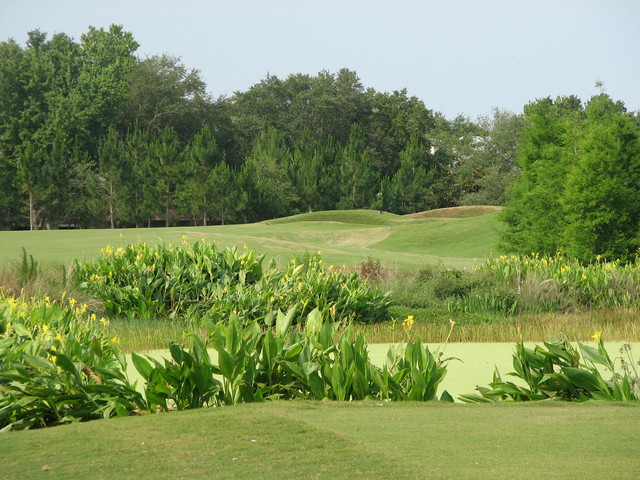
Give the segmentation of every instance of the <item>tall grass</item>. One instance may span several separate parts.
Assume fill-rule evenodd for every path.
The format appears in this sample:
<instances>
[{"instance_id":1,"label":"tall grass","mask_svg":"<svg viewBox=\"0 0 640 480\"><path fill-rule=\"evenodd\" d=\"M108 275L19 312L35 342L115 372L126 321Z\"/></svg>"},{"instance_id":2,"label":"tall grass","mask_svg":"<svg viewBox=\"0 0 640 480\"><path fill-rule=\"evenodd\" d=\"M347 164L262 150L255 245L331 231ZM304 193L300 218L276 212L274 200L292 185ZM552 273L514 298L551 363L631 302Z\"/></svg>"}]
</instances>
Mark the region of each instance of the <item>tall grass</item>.
<instances>
[{"instance_id":1,"label":"tall grass","mask_svg":"<svg viewBox=\"0 0 640 480\"><path fill-rule=\"evenodd\" d=\"M101 302L93 298L88 294L80 289L71 281L72 266L49 264L43 266L23 248L19 259L0 268L0 291L4 296L23 297L47 297L52 301L60 301L66 298L74 298L80 303L87 303L92 311L101 311Z\"/></svg>"},{"instance_id":2,"label":"tall grass","mask_svg":"<svg viewBox=\"0 0 640 480\"><path fill-rule=\"evenodd\" d=\"M586 265L559 255L550 258L533 256L502 256L496 259L490 259L483 265L474 269L455 269L440 265L426 267L417 273L394 272L371 279L380 290L392 290L394 303L411 307L443 308L450 312L516 314L528 313L577 312L599 309L640 309L640 262L622 264L618 261L606 262L600 259L595 263Z\"/></svg>"},{"instance_id":3,"label":"tall grass","mask_svg":"<svg viewBox=\"0 0 640 480\"><path fill-rule=\"evenodd\" d=\"M540 311L563 311L593 308L640 308L640 261L622 264L618 261L606 261L599 256L594 264L581 264L575 259L570 259L564 256L544 257L534 254L529 256L502 256L496 259L489 259L480 270L494 275L497 281L513 287L517 290L517 306L519 310Z\"/></svg>"}]
</instances>

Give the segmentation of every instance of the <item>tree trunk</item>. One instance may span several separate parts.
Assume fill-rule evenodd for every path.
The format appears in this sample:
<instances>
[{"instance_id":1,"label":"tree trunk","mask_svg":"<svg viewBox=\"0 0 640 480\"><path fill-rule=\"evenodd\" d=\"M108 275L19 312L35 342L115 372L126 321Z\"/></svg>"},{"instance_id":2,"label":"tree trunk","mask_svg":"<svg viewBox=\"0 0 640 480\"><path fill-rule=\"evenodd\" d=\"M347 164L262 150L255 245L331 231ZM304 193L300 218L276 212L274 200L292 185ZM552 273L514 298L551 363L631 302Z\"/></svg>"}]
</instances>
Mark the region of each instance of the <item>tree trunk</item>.
<instances>
[{"instance_id":1,"label":"tree trunk","mask_svg":"<svg viewBox=\"0 0 640 480\"><path fill-rule=\"evenodd\" d=\"M115 228L115 219L114 221L115 213L115 190L113 186L110 182L108 196L109 194L109 212L110 228L113 229Z\"/></svg>"},{"instance_id":2,"label":"tree trunk","mask_svg":"<svg viewBox=\"0 0 640 480\"><path fill-rule=\"evenodd\" d=\"M30 230L38 230L39 228L37 221L37 212L34 195L32 190L29 190L29 198L28 203L29 207L30 225Z\"/></svg>"}]
</instances>

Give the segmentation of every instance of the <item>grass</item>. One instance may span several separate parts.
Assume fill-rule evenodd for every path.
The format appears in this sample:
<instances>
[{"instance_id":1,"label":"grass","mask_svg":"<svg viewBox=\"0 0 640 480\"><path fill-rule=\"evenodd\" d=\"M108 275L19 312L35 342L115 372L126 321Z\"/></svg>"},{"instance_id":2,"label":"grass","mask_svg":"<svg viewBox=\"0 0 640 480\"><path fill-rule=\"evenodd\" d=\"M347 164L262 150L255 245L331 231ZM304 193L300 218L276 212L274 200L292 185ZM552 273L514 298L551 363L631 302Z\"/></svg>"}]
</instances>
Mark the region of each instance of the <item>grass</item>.
<instances>
[{"instance_id":1,"label":"grass","mask_svg":"<svg viewBox=\"0 0 640 480\"><path fill-rule=\"evenodd\" d=\"M449 319L457 322L449 341L456 343L470 343L505 342L511 344L521 339L527 342L540 342L548 340L549 335L559 336L563 334L573 341L590 341L593 332L599 331L607 341L630 342L640 342L640 311L617 311L605 310L582 313L546 314L529 314L507 317L473 314L457 314L425 308L420 309L397 306L392 308L391 313L397 319L395 325L391 322L367 325L357 324L352 327L356 332L363 333L368 343L381 344L397 342L403 339L402 320L409 315L414 315L415 323L411 334L413 338L431 344L443 343L448 336L450 328ZM181 322L162 319L111 319L107 336L119 338L121 348L127 352L153 350L166 348L168 340L181 341L186 331L204 335L204 331L194 329Z\"/></svg>"},{"instance_id":2,"label":"grass","mask_svg":"<svg viewBox=\"0 0 640 480\"><path fill-rule=\"evenodd\" d=\"M3 464L0 479L65 478L101 479L241 478L288 479L300 478L489 479L535 479L548 475L551 467L555 478L636 479L638 470L637 446L640 406L596 403L579 404L551 403L498 405L337 403L298 402L270 402L266 403L130 418L103 420L36 431L14 432L0 436Z\"/></svg>"},{"instance_id":3,"label":"grass","mask_svg":"<svg viewBox=\"0 0 640 480\"><path fill-rule=\"evenodd\" d=\"M85 260L97 257L100 249L107 245L119 246L123 243L146 242L150 244L161 242L179 244L183 234L194 240L204 237L218 242L223 246L246 245L285 264L293 255L322 250L325 262L354 268L370 255L379 259L389 268L416 270L424 265L441 262L456 267L470 266L496 252L498 221L495 213L466 218L445 218L437 220L421 220L406 216L360 210L319 212L246 225L144 229L28 231L0 232L0 265L6 265L20 257L22 247L42 264L70 264L74 259Z\"/></svg>"},{"instance_id":4,"label":"grass","mask_svg":"<svg viewBox=\"0 0 640 480\"><path fill-rule=\"evenodd\" d=\"M9 291L17 295L22 288L15 280L15 263L21 258L22 247L37 260L45 274L37 278L43 282L26 286L25 293L29 295L46 292L47 285L55 285L57 290L50 298L58 298L71 286L65 283L67 269L60 264L70 265L74 258L85 259L95 258L101 248L108 244L173 242L178 245L186 234L192 241L201 238L214 239L222 245L246 245L279 260L282 265L291 258L304 252L321 250L325 264L346 265L347 270L357 269L368 257L381 260L386 276L376 284L381 291L394 290L393 297L398 305L391 313L400 320L412 314L416 321L414 335L426 342L442 342L448 333L450 318L458 323L451 340L458 342L515 341L519 336L528 341L544 341L551 334L565 333L570 339L587 340L594 331L602 331L606 338L621 341L640 341L640 313L636 310L592 310L584 313L532 314L513 316L448 311L444 301L436 302L427 296L415 280L415 272L429 265L437 264L458 268L470 267L496 252L498 224L496 207L455 207L402 216L365 210L316 212L247 225L145 229L14 232L0 232L0 285L10 286ZM121 337L123 347L128 350L164 348L167 338L179 339L184 331L181 324L162 322L139 322L134 324L113 320L113 335ZM384 323L361 327L369 342L392 342L395 336L392 325ZM82 302L81 291L67 293Z\"/></svg>"}]
</instances>

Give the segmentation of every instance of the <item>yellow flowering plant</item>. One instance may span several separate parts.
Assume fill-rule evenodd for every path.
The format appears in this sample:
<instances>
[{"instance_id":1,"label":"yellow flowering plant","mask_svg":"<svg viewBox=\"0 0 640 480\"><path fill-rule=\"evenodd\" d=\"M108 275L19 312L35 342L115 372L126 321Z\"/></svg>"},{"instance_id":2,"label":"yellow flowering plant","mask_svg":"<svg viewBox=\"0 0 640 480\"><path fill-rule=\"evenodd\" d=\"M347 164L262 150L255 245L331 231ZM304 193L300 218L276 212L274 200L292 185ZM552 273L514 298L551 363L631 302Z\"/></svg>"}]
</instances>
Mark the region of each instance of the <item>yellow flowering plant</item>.
<instances>
[{"instance_id":1,"label":"yellow flowering plant","mask_svg":"<svg viewBox=\"0 0 640 480\"><path fill-rule=\"evenodd\" d=\"M7 429L15 430L40 427L104 417L129 415L134 411L144 409L146 404L143 398L128 382L125 376L126 363L116 344L107 338L101 325L92 316L78 310L71 302L60 303L34 298L12 298L0 297L0 404L0 430ZM59 402L59 398L74 399Z\"/></svg>"}]
</instances>

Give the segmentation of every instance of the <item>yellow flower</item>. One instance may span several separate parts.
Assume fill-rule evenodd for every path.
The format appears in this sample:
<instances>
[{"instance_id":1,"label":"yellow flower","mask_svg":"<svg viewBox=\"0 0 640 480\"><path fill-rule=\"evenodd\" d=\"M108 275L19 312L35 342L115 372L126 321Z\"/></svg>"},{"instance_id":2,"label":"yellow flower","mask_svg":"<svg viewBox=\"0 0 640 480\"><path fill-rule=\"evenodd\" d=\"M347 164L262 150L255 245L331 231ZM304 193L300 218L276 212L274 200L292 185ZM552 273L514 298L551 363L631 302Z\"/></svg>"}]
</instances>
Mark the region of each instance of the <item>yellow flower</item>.
<instances>
[{"instance_id":1,"label":"yellow flower","mask_svg":"<svg viewBox=\"0 0 640 480\"><path fill-rule=\"evenodd\" d=\"M582 280L587 280L588 278L586 274L584 273L583 272L581 276Z\"/></svg>"},{"instance_id":2,"label":"yellow flower","mask_svg":"<svg viewBox=\"0 0 640 480\"><path fill-rule=\"evenodd\" d=\"M111 343L114 344L118 344L120 341L118 337L112 337L110 340Z\"/></svg>"},{"instance_id":3,"label":"yellow flower","mask_svg":"<svg viewBox=\"0 0 640 480\"><path fill-rule=\"evenodd\" d=\"M62 341L63 339L62 335L59 333L57 333L55 337L55 340L58 341Z\"/></svg>"},{"instance_id":4,"label":"yellow flower","mask_svg":"<svg viewBox=\"0 0 640 480\"><path fill-rule=\"evenodd\" d=\"M181 237L182 240L187 240L188 236L185 234L184 233Z\"/></svg>"},{"instance_id":5,"label":"yellow flower","mask_svg":"<svg viewBox=\"0 0 640 480\"><path fill-rule=\"evenodd\" d=\"M595 340L593 341L599 342L601 338L601 332L597 331L592 335L592 338Z\"/></svg>"},{"instance_id":6,"label":"yellow flower","mask_svg":"<svg viewBox=\"0 0 640 480\"><path fill-rule=\"evenodd\" d=\"M55 351L57 351L57 347L54 345L53 344L50 348L50 350Z\"/></svg>"},{"instance_id":7,"label":"yellow flower","mask_svg":"<svg viewBox=\"0 0 640 480\"><path fill-rule=\"evenodd\" d=\"M47 333L48 331L49 333L50 329L49 325L45 324L44 324L42 328L43 332Z\"/></svg>"},{"instance_id":8,"label":"yellow flower","mask_svg":"<svg viewBox=\"0 0 640 480\"><path fill-rule=\"evenodd\" d=\"M402 326L406 331L410 331L413 327L414 323L415 323L413 315L409 315L403 322Z\"/></svg>"},{"instance_id":9,"label":"yellow flower","mask_svg":"<svg viewBox=\"0 0 640 480\"><path fill-rule=\"evenodd\" d=\"M69 299L69 304L71 307L72 308L76 305L77 301L76 299L72 298Z\"/></svg>"},{"instance_id":10,"label":"yellow flower","mask_svg":"<svg viewBox=\"0 0 640 480\"><path fill-rule=\"evenodd\" d=\"M104 327L108 326L109 324L109 319L108 321L105 317L101 317L100 322Z\"/></svg>"}]
</instances>

